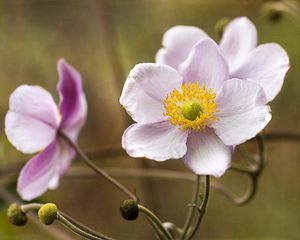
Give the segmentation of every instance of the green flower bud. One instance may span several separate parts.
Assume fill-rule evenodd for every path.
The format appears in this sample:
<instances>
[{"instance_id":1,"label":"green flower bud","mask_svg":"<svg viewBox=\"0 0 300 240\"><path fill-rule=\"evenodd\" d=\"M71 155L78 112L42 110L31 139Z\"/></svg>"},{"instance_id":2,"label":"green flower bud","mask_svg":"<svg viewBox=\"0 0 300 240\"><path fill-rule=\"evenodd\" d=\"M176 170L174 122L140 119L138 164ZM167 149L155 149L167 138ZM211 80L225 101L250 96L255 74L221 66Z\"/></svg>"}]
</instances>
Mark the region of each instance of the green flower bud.
<instances>
[{"instance_id":1,"label":"green flower bud","mask_svg":"<svg viewBox=\"0 0 300 240\"><path fill-rule=\"evenodd\" d=\"M56 218L58 210L57 206L55 204L51 203L46 203L48 204L45 204L39 209L38 214L40 222L46 225L51 225Z\"/></svg>"},{"instance_id":2,"label":"green flower bud","mask_svg":"<svg viewBox=\"0 0 300 240\"><path fill-rule=\"evenodd\" d=\"M283 11L274 3L270 3L272 2L268 3L265 3L263 6L262 11L263 15L265 15L270 21L275 22L281 19L283 15Z\"/></svg>"},{"instance_id":3,"label":"green flower bud","mask_svg":"<svg viewBox=\"0 0 300 240\"><path fill-rule=\"evenodd\" d=\"M12 203L9 207L7 211L7 216L10 222L15 225L20 226L24 225L26 224L28 220L25 213L22 211L21 206L16 203Z\"/></svg>"},{"instance_id":4,"label":"green flower bud","mask_svg":"<svg viewBox=\"0 0 300 240\"><path fill-rule=\"evenodd\" d=\"M220 19L219 19L215 25L214 29L217 34L220 38L222 37L225 29L228 24L231 20L229 17L225 17Z\"/></svg>"},{"instance_id":5,"label":"green flower bud","mask_svg":"<svg viewBox=\"0 0 300 240\"><path fill-rule=\"evenodd\" d=\"M137 219L139 214L139 211L137 203L134 200L130 199L128 200L124 200L120 207L120 212L123 218L129 221L131 221Z\"/></svg>"}]
</instances>

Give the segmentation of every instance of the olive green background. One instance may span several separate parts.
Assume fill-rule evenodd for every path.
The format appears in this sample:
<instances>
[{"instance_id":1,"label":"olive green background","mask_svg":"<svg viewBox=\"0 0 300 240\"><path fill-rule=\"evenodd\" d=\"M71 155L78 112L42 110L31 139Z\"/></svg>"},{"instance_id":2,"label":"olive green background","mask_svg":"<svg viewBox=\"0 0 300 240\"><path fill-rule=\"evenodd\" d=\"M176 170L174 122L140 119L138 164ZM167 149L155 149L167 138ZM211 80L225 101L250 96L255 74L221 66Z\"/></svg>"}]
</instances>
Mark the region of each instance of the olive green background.
<instances>
[{"instance_id":1,"label":"olive green background","mask_svg":"<svg viewBox=\"0 0 300 240\"><path fill-rule=\"evenodd\" d=\"M273 118L265 131L282 131L299 132L300 122L300 15L297 19L285 15L279 22L271 22L261 14L262 1L246 0L61 0L0 0L0 121L1 125L0 168L6 168L9 164L27 160L31 157L17 152L7 141L4 132L4 117L8 107L8 99L11 92L21 84L29 84L40 85L49 90L57 99L56 86L58 78L56 64L59 58L63 57L81 72L88 101L89 110L87 122L81 133L79 144L84 148L119 146L123 132L130 122L128 117L118 102L122 86L130 69L136 64L142 62L153 62L156 51L160 48L162 35L167 29L175 25L194 25L202 28L217 41L219 40L214 30L215 23L222 17L248 16L255 24L258 30L259 43L276 42L282 45L290 55L291 67L283 88L276 100L271 103ZM216 191L212 192L207 212L196 239L254 239L267 240L300 239L300 156L299 143L287 142L266 143L267 165L261 179L257 196L245 207L236 207ZM66 177L61 179L60 187L54 191L49 191L38 200L45 202L55 202L62 210L91 227L103 233L122 240L128 239L147 240L154 239L151 228L142 215L137 221L127 222L119 216L119 205L125 197L103 180L99 178L72 178ZM184 223L186 206L190 199L193 185L190 181L131 178L119 179L131 189L135 189L144 203L164 221L171 221L180 226ZM24 227L16 227L9 224L5 216L6 203L1 202L0 221L0 240L23 240L56 239L47 232L56 231L53 227L41 228L39 224L30 223ZM155 167L188 171L179 159L157 164L151 160L131 159L123 153L119 156L96 158L98 166L125 168L142 167ZM220 180L239 193L243 193L247 185L246 177L229 171ZM70 237L62 236L58 239L81 239L61 228Z\"/></svg>"}]
</instances>

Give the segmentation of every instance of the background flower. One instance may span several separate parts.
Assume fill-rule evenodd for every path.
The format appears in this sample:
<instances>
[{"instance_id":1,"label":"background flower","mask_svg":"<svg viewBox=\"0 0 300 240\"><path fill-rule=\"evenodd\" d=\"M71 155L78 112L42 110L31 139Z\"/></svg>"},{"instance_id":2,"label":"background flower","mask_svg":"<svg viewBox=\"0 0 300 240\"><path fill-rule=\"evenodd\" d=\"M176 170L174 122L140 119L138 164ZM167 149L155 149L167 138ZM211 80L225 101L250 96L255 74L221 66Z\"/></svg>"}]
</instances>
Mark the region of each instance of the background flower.
<instances>
[{"instance_id":1,"label":"background flower","mask_svg":"<svg viewBox=\"0 0 300 240\"><path fill-rule=\"evenodd\" d=\"M60 98L59 109L56 105L50 93L41 87L37 86L22 85L15 90L10 96L9 109L5 119L5 132L10 142L20 151L24 153L30 153L40 152L29 161L22 169L18 179L17 191L24 200L30 200L42 194L48 189L52 189L57 187L60 176L64 174L75 155L75 151L62 139L59 137L58 132L62 132L75 142L81 128L85 122L87 111L87 106L85 97L82 87L82 81L79 73L62 59L58 63L58 70L60 79L57 86L57 90Z\"/></svg>"}]
</instances>

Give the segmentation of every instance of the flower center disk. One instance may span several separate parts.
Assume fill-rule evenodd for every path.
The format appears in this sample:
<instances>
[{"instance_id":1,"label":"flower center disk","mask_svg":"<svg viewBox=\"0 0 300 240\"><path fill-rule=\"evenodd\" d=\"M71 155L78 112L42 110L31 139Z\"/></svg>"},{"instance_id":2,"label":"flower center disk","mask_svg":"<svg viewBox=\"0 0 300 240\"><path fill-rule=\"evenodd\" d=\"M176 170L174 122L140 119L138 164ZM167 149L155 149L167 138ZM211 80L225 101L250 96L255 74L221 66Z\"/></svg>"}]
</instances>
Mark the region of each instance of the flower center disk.
<instances>
[{"instance_id":1,"label":"flower center disk","mask_svg":"<svg viewBox=\"0 0 300 240\"><path fill-rule=\"evenodd\" d=\"M205 127L218 119L213 115L217 112L216 97L214 90L208 89L204 86L200 87L197 83L190 83L188 84L182 84L180 90L175 89L166 96L164 103L165 111L164 115L168 117L169 120L172 125L178 125L185 129L190 128L197 131L201 131L205 129Z\"/></svg>"}]
</instances>

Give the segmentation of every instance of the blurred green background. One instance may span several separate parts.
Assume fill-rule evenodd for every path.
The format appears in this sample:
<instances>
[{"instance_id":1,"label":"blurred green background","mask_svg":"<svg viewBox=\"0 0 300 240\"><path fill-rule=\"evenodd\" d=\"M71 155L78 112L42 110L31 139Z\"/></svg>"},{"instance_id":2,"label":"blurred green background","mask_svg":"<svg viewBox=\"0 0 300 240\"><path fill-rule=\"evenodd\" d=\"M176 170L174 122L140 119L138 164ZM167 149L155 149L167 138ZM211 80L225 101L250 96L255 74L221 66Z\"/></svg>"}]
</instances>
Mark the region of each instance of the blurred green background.
<instances>
[{"instance_id":1,"label":"blurred green background","mask_svg":"<svg viewBox=\"0 0 300 240\"><path fill-rule=\"evenodd\" d=\"M89 106L88 120L81 134L80 144L83 148L120 147L121 135L130 122L118 102L122 86L130 69L136 64L142 62L153 62L156 51L160 48L162 35L167 29L175 25L194 25L202 28L216 40L220 41L213 29L215 24L222 17L248 16L255 24L258 30L259 43L276 42L282 45L290 55L291 67L282 91L271 105L273 112L273 119L265 131L282 131L299 132L300 122L300 19L284 16L280 21L271 22L261 14L262 1L256 0L63 0L0 0L0 122L3 127L3 120L8 108L8 99L11 92L21 84L35 84L40 85L52 92L57 99L55 88L58 79L56 65L59 58L63 57L81 72ZM300 156L299 143L287 142L273 142L266 145L267 165L261 179L257 195L252 202L243 207L236 207L216 191L212 191L207 213L195 239L259 239L263 240L300 239ZM127 222L119 216L119 205L125 197L101 179L86 177L74 178L66 177L61 179L60 187L54 191L49 191L38 200L45 202L55 202L65 212L89 226L103 233L119 239L154 239L151 228L142 215L136 222ZM187 181L133 178L119 179L131 189L136 189L142 201L164 221L172 221L180 227L185 221L186 205L190 201L193 184ZM51 232L56 231L53 227L41 228L39 224L30 223L24 227L16 227L9 224L4 213L8 203L0 202L0 240L81 239L67 231L59 239L52 236ZM149 160L128 158L123 151L101 157L93 156L99 166L120 168L151 167L188 171L179 159L158 164ZM30 158L17 152L7 141L2 126L0 149L0 167L5 168L11 164L26 160ZM220 180L242 194L246 187L247 179L243 176L229 172ZM60 224L53 224L59 228Z\"/></svg>"}]
</instances>

